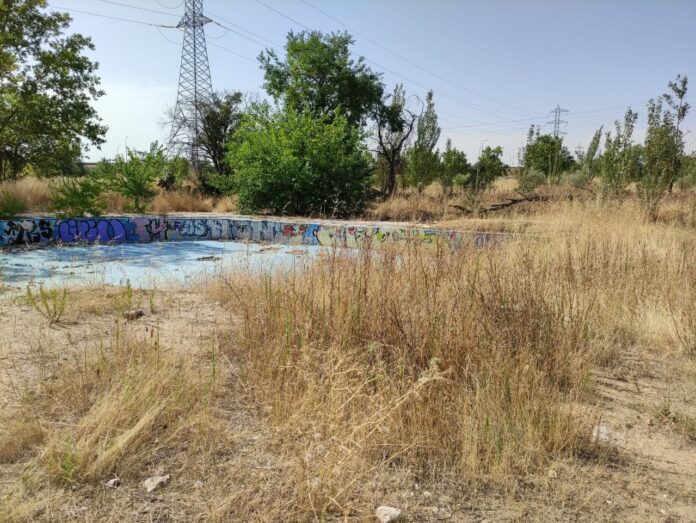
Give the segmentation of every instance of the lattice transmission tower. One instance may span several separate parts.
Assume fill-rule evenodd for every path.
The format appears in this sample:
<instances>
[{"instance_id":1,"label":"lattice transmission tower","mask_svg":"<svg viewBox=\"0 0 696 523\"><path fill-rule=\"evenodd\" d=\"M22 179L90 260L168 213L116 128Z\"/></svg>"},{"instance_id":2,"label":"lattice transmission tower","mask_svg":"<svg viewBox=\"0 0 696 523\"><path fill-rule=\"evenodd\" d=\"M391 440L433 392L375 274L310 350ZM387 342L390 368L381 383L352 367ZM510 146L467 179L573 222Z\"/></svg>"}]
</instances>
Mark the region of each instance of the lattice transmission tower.
<instances>
[{"instance_id":1,"label":"lattice transmission tower","mask_svg":"<svg viewBox=\"0 0 696 523\"><path fill-rule=\"evenodd\" d=\"M547 122L547 124L554 124L553 136L558 137L562 134L566 134L560 130L561 124L567 124L568 122L561 119L562 114L570 112L566 109L562 109L558 104L555 109L551 113L555 117L552 121Z\"/></svg>"},{"instance_id":2,"label":"lattice transmission tower","mask_svg":"<svg viewBox=\"0 0 696 523\"><path fill-rule=\"evenodd\" d=\"M170 152L186 155L194 172L199 172L202 153L199 139L201 130L201 104L212 97L212 85L207 50L204 26L213 21L203 14L203 0L185 0L185 14L177 26L184 31L177 99L173 117L169 145Z\"/></svg>"}]
</instances>

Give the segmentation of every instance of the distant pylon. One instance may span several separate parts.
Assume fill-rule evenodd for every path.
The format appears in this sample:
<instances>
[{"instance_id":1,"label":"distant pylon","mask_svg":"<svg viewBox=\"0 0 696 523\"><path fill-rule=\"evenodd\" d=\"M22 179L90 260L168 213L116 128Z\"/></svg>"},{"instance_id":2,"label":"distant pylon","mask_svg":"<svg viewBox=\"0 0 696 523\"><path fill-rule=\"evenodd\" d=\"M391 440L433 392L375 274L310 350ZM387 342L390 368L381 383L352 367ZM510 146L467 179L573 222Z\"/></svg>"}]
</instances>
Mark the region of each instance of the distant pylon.
<instances>
[{"instance_id":1,"label":"distant pylon","mask_svg":"<svg viewBox=\"0 0 696 523\"><path fill-rule=\"evenodd\" d=\"M555 109L550 113L554 115L554 119L546 123L554 125L553 136L558 138L562 134L566 134L560 130L561 124L567 124L568 122L564 120L561 120L561 115L564 113L569 113L569 111L565 109L562 109L558 104Z\"/></svg>"},{"instance_id":2,"label":"distant pylon","mask_svg":"<svg viewBox=\"0 0 696 523\"><path fill-rule=\"evenodd\" d=\"M199 172L200 168L201 150L199 138L201 125L200 104L212 97L212 85L207 50L204 26L213 21L203 14L203 0L185 0L185 14L177 26L184 31L177 99L170 137L169 149L180 153L185 152L194 171Z\"/></svg>"}]
</instances>

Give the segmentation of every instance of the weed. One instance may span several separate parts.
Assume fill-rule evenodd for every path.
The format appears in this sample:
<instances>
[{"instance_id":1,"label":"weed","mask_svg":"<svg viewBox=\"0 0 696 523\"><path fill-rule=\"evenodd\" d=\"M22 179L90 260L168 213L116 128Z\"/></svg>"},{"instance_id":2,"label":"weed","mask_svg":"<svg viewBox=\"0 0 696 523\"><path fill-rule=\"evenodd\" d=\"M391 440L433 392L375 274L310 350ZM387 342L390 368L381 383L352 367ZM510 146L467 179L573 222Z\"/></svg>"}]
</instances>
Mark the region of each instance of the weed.
<instances>
[{"instance_id":1,"label":"weed","mask_svg":"<svg viewBox=\"0 0 696 523\"><path fill-rule=\"evenodd\" d=\"M68 297L68 291L64 288L60 290L53 288L49 290L45 290L41 284L39 287L38 297L32 290L28 284L26 290L26 297L29 304L51 324L58 323L62 317L65 310Z\"/></svg>"}]
</instances>

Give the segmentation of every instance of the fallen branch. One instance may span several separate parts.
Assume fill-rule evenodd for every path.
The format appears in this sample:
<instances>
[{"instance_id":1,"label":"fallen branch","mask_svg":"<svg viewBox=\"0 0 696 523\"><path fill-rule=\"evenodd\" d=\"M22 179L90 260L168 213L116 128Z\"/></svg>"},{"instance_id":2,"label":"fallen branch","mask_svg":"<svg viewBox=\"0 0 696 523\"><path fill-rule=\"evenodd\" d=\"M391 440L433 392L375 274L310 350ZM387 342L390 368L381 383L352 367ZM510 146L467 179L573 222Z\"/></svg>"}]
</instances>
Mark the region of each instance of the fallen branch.
<instances>
[{"instance_id":1,"label":"fallen branch","mask_svg":"<svg viewBox=\"0 0 696 523\"><path fill-rule=\"evenodd\" d=\"M460 205L450 204L450 206L466 214L473 214L477 212L484 214L504 209L518 204L524 202L548 201L550 197L538 194L532 194L526 195L519 193L523 198L512 198L508 199L504 202L493 204L487 207L476 210L469 209Z\"/></svg>"}]
</instances>

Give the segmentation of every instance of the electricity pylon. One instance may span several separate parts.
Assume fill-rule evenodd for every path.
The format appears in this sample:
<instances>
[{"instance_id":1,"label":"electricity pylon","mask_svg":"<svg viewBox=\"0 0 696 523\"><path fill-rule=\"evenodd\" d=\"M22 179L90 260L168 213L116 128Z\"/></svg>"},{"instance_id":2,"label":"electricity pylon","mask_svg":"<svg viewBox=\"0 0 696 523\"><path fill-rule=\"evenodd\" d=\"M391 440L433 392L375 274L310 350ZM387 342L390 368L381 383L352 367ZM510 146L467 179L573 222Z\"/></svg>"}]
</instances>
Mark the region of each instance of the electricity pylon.
<instances>
[{"instance_id":1,"label":"electricity pylon","mask_svg":"<svg viewBox=\"0 0 696 523\"><path fill-rule=\"evenodd\" d=\"M561 108L558 104L555 109L550 112L554 115L554 119L546 123L551 124L553 123L554 127L553 136L557 138L562 134L565 134L560 129L561 124L567 124L568 122L564 120L561 120L561 115L564 113L569 113L569 111Z\"/></svg>"},{"instance_id":2,"label":"electricity pylon","mask_svg":"<svg viewBox=\"0 0 696 523\"><path fill-rule=\"evenodd\" d=\"M177 153L186 155L194 172L198 173L200 169L201 155L200 137L201 127L201 104L212 97L212 85L207 50L204 26L213 21L203 14L203 0L185 0L185 14L176 27L184 30L177 100L174 112L169 143L169 150Z\"/></svg>"}]
</instances>

